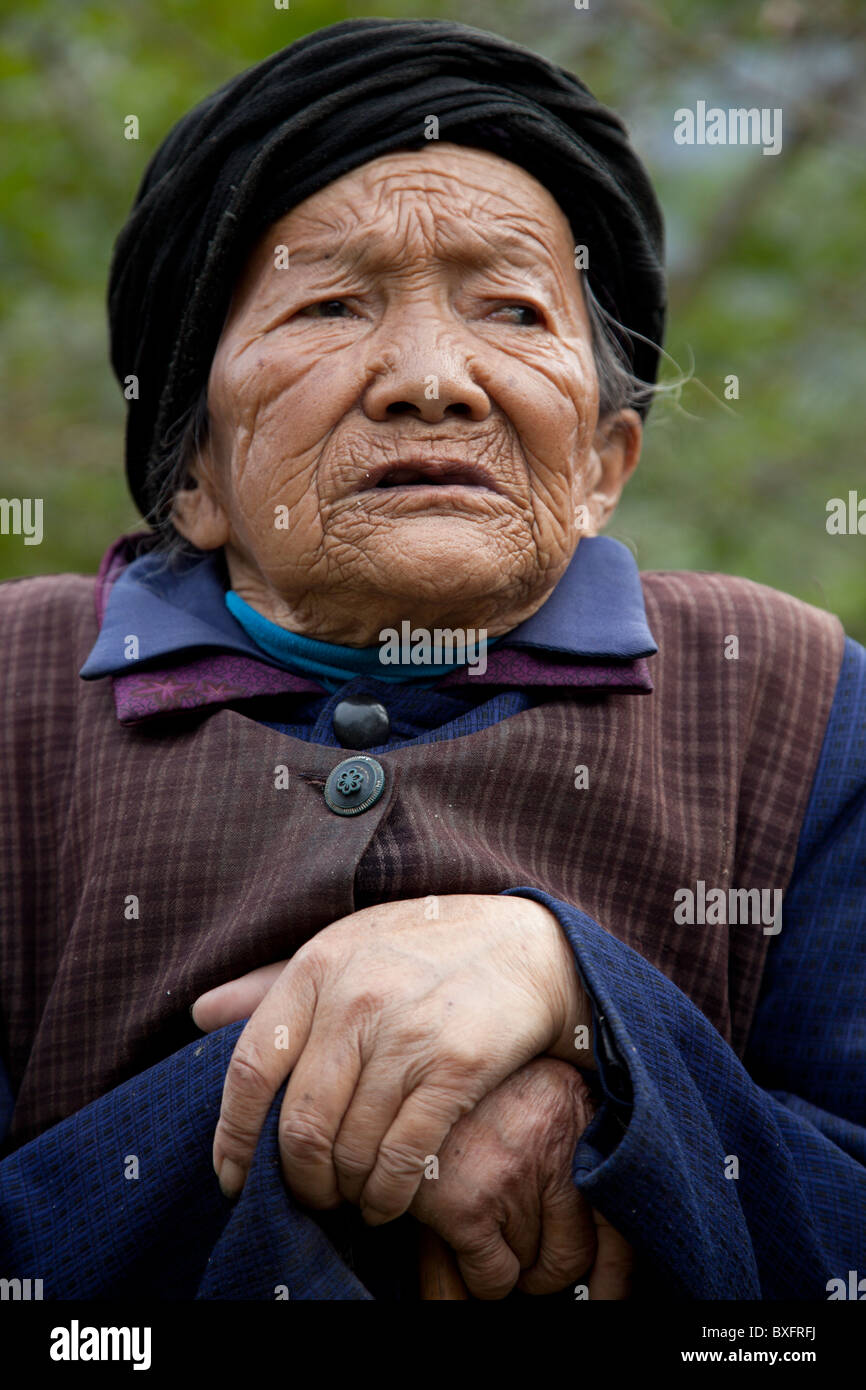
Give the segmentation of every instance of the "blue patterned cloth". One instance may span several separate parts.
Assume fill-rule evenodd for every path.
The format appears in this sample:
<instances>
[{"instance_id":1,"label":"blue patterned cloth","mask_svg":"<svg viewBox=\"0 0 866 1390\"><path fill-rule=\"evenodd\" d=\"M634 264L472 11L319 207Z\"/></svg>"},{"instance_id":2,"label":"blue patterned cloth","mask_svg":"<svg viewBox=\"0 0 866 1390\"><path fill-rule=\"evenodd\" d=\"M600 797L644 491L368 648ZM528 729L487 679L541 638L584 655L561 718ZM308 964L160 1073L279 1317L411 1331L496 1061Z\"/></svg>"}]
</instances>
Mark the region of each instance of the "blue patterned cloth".
<instances>
[{"instance_id":1,"label":"blue patterned cloth","mask_svg":"<svg viewBox=\"0 0 866 1390\"><path fill-rule=\"evenodd\" d=\"M680 1299L826 1299L828 1280L866 1273L866 1023L866 725L866 650L849 640L785 903L785 929L772 942L744 1063L675 984L580 911L526 886L507 891L543 901L555 912L573 948L577 968L592 1000L603 1104L578 1145L573 1166L574 1183L638 1251L644 1296ZM313 1217L297 1207L280 1178L276 1126L280 1097L273 1103L245 1191L235 1206L222 1198L211 1167L211 1145L226 1067L241 1024L196 1042L47 1131L0 1162L0 1277L42 1278L45 1298L394 1299L414 1296L401 1271L412 1269L412 1222L406 1218L368 1233L353 1207ZM0 1077L0 1109L11 1115L11 1093ZM509 713L490 701L490 723Z\"/></svg>"}]
</instances>

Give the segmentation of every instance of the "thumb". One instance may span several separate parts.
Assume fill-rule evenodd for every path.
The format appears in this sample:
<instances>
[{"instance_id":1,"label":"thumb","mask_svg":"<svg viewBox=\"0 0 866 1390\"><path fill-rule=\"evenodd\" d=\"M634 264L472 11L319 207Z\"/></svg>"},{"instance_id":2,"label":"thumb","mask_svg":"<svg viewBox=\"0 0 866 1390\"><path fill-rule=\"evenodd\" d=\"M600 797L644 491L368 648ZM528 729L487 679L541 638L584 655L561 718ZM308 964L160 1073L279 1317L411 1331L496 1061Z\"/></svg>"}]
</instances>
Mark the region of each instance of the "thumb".
<instances>
[{"instance_id":1,"label":"thumb","mask_svg":"<svg viewBox=\"0 0 866 1390\"><path fill-rule=\"evenodd\" d=\"M260 967L242 976L227 982L199 996L192 1006L191 1015L196 1026L203 1032L207 1033L248 1017L253 1013L289 962L283 961L270 965Z\"/></svg>"}]
</instances>

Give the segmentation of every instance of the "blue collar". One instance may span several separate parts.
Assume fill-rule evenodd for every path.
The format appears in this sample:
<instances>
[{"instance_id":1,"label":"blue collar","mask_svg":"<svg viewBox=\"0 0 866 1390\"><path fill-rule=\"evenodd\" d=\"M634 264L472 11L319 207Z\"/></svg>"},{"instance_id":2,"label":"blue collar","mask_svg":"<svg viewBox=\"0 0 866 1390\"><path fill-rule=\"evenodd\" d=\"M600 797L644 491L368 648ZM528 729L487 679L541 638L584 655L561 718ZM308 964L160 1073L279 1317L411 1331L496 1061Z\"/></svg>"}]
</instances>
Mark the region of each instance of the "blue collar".
<instances>
[{"instance_id":1,"label":"blue collar","mask_svg":"<svg viewBox=\"0 0 866 1390\"><path fill-rule=\"evenodd\" d=\"M193 650L218 650L244 654L285 670L287 664L258 645L226 606L226 580L221 553L210 553L204 558L186 558L171 567L161 555L149 552L129 563L112 586L99 636L79 674L86 680L125 673L140 665ZM498 649L527 649L575 658L630 660L654 654L658 650L647 623L639 571L628 547L608 537L593 537L580 541L571 563L549 598L535 614L496 641Z\"/></svg>"}]
</instances>

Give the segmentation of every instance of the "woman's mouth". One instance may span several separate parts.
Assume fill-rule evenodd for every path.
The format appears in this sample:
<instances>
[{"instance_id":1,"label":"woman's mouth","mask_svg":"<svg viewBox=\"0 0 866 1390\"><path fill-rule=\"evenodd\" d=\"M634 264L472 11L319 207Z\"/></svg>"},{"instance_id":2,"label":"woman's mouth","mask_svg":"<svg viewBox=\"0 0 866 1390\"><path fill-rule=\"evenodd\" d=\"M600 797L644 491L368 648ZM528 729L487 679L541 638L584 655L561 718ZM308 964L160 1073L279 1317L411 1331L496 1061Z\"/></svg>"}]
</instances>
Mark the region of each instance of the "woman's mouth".
<instances>
[{"instance_id":1,"label":"woman's mouth","mask_svg":"<svg viewBox=\"0 0 866 1390\"><path fill-rule=\"evenodd\" d=\"M495 492L500 491L491 475L481 466L458 461L425 460L420 462L388 464L371 471L365 478L359 491L395 489L457 487L472 488Z\"/></svg>"}]
</instances>

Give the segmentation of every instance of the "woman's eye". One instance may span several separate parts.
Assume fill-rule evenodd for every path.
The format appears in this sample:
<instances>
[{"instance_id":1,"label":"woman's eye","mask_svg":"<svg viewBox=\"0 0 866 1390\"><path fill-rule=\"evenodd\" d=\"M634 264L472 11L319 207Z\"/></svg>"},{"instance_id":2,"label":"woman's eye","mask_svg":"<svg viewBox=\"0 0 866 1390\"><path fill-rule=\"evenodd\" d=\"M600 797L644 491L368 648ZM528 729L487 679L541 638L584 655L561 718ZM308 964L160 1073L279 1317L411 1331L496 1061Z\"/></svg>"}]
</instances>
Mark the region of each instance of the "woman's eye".
<instances>
[{"instance_id":1,"label":"woman's eye","mask_svg":"<svg viewBox=\"0 0 866 1390\"><path fill-rule=\"evenodd\" d=\"M502 306L494 313L502 313L512 316L511 321L521 326L532 326L542 323L541 314L532 305L517 303L508 305Z\"/></svg>"},{"instance_id":2,"label":"woman's eye","mask_svg":"<svg viewBox=\"0 0 866 1390\"><path fill-rule=\"evenodd\" d=\"M306 307L304 313L323 318L340 318L351 314L351 310L345 300L337 299L331 299L314 303Z\"/></svg>"}]
</instances>

